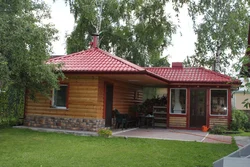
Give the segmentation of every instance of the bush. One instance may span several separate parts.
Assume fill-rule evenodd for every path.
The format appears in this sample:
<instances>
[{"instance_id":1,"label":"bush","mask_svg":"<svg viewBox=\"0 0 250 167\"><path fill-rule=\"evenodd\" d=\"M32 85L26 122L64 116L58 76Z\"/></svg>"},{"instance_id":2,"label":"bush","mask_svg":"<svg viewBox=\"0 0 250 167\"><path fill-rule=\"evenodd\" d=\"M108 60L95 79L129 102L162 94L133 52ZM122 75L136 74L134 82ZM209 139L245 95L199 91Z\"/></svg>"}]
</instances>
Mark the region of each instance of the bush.
<instances>
[{"instance_id":1,"label":"bush","mask_svg":"<svg viewBox=\"0 0 250 167\"><path fill-rule=\"evenodd\" d=\"M112 131L108 129L99 129L98 131L98 135L102 137L108 137L112 136Z\"/></svg>"},{"instance_id":2,"label":"bush","mask_svg":"<svg viewBox=\"0 0 250 167\"><path fill-rule=\"evenodd\" d=\"M24 90L21 90L13 87L9 87L9 89L5 92L1 92L0 90L0 128L2 128L20 124L19 118L23 117L24 107L24 98L25 98L24 94Z\"/></svg>"},{"instance_id":3,"label":"bush","mask_svg":"<svg viewBox=\"0 0 250 167\"><path fill-rule=\"evenodd\" d=\"M248 117L246 113L243 111L237 110L233 110L232 113L232 121L230 126L231 130L237 131L240 130L245 130L245 128L247 128L248 121Z\"/></svg>"},{"instance_id":4,"label":"bush","mask_svg":"<svg viewBox=\"0 0 250 167\"><path fill-rule=\"evenodd\" d=\"M250 121L246 122L248 123L245 123L244 127L245 129L245 131L250 131Z\"/></svg>"},{"instance_id":5,"label":"bush","mask_svg":"<svg viewBox=\"0 0 250 167\"><path fill-rule=\"evenodd\" d=\"M226 131L227 130L226 127L219 125L214 125L216 126L212 126L214 127L210 129L210 133L215 134L224 134Z\"/></svg>"},{"instance_id":6,"label":"bush","mask_svg":"<svg viewBox=\"0 0 250 167\"><path fill-rule=\"evenodd\" d=\"M23 125L23 122L17 118L8 118L2 119L0 116L0 129L3 128L14 126Z\"/></svg>"}]
</instances>

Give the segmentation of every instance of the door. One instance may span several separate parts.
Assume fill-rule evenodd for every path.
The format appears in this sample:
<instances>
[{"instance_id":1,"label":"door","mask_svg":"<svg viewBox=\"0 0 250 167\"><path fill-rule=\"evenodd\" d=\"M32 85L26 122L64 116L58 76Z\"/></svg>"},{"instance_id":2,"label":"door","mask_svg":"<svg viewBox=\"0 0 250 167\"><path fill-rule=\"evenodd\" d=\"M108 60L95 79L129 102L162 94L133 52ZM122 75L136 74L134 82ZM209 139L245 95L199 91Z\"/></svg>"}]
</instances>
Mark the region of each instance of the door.
<instances>
[{"instance_id":1,"label":"door","mask_svg":"<svg viewBox=\"0 0 250 167\"><path fill-rule=\"evenodd\" d=\"M109 84L107 84L106 87L106 100L105 104L106 102L105 115L105 126L107 127L111 127L112 125L112 116L113 100L113 85Z\"/></svg>"},{"instance_id":2,"label":"door","mask_svg":"<svg viewBox=\"0 0 250 167\"><path fill-rule=\"evenodd\" d=\"M204 125L206 125L206 90L204 89L191 89L190 92L190 127L196 128L200 128Z\"/></svg>"}]
</instances>

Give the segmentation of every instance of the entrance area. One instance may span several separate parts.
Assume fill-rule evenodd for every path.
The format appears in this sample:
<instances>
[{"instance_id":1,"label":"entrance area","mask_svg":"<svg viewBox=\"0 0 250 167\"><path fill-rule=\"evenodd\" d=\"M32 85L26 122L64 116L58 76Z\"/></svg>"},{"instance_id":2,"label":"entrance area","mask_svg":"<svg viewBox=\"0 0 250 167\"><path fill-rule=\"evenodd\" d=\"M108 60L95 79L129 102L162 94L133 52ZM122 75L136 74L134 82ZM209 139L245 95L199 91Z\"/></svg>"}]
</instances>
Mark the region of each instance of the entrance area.
<instances>
[{"instance_id":1,"label":"entrance area","mask_svg":"<svg viewBox=\"0 0 250 167\"><path fill-rule=\"evenodd\" d=\"M113 85L111 84L106 84L106 92L105 97L106 95L106 100L105 104L106 102L105 115L105 127L111 127L112 123L112 116L113 100Z\"/></svg>"},{"instance_id":2,"label":"entrance area","mask_svg":"<svg viewBox=\"0 0 250 167\"><path fill-rule=\"evenodd\" d=\"M204 89L191 89L190 92L190 125L188 125L192 128L200 128L204 125L206 125L206 90Z\"/></svg>"}]
</instances>

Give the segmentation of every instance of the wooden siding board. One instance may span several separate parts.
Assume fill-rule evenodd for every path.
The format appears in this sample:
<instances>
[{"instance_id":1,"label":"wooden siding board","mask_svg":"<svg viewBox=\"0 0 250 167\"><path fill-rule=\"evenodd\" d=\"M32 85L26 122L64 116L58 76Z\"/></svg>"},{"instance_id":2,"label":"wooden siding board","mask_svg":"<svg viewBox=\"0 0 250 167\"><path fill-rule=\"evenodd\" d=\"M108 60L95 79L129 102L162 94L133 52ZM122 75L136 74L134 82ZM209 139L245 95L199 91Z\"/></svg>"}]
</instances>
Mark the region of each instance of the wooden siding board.
<instances>
[{"instance_id":1,"label":"wooden siding board","mask_svg":"<svg viewBox=\"0 0 250 167\"><path fill-rule=\"evenodd\" d=\"M210 117L209 124L210 124L210 128L211 128L216 125L219 125L227 127L228 125L228 118L227 117L223 118L214 118Z\"/></svg>"},{"instance_id":2,"label":"wooden siding board","mask_svg":"<svg viewBox=\"0 0 250 167\"><path fill-rule=\"evenodd\" d=\"M100 78L99 82L98 101L99 106L103 106L103 109L105 109L104 98L105 94L104 83L107 82L111 84L113 84L113 109L115 108L119 110L119 112L124 113L128 113L129 111L129 107L135 104L135 103L139 103L142 102L142 89L141 87L119 81L113 80L108 80L104 78ZM137 91L139 92L139 97L136 99L134 99L134 92ZM99 115L103 115L104 118L104 110L101 111L97 113L103 112Z\"/></svg>"},{"instance_id":3,"label":"wooden siding board","mask_svg":"<svg viewBox=\"0 0 250 167\"><path fill-rule=\"evenodd\" d=\"M186 128L187 124L187 118L185 117L177 117L169 116L169 127L175 127Z\"/></svg>"},{"instance_id":4,"label":"wooden siding board","mask_svg":"<svg viewBox=\"0 0 250 167\"><path fill-rule=\"evenodd\" d=\"M37 115L58 116L65 116L75 118L97 118L98 116L97 111L103 107L98 107L98 77L86 77L82 76L80 77L74 76L73 79L71 75L67 75L67 80L63 81L63 83L69 83L70 87L69 89L68 108L67 110L63 110L51 108L50 99L41 95L37 94L36 99L37 97L37 102L35 102L31 100L27 100L26 110L26 114L29 115L33 115L33 114Z\"/></svg>"}]
</instances>

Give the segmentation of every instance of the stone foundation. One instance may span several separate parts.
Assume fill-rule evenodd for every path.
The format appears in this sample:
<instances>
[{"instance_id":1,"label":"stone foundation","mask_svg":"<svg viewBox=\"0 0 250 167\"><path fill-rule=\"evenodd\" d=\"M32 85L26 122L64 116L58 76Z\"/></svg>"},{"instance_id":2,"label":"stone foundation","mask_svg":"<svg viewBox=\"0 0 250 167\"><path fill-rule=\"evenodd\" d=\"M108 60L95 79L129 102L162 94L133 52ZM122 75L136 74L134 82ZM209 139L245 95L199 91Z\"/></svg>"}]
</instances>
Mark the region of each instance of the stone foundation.
<instances>
[{"instance_id":1,"label":"stone foundation","mask_svg":"<svg viewBox=\"0 0 250 167\"><path fill-rule=\"evenodd\" d=\"M26 116L24 123L25 126L40 127L45 128L64 129L75 130L92 131L96 132L97 131L101 128L105 128L105 120L103 119L96 119L76 118L68 118L60 117L42 116Z\"/></svg>"}]
</instances>

